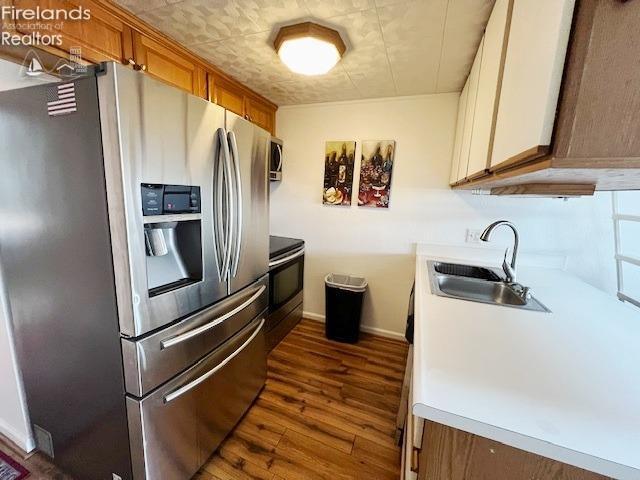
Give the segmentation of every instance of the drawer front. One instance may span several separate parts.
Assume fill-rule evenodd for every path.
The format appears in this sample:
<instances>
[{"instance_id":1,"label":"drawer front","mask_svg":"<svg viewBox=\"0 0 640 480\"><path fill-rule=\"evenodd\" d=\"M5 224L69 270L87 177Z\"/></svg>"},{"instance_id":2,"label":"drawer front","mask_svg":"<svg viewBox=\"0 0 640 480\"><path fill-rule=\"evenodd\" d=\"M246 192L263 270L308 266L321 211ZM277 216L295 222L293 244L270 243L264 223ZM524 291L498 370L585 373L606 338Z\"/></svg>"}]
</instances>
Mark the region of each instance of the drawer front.
<instances>
[{"instance_id":1,"label":"drawer front","mask_svg":"<svg viewBox=\"0 0 640 480\"><path fill-rule=\"evenodd\" d=\"M267 350L270 351L282 341L287 335L299 322L302 318L303 312L302 294L300 294L299 303L283 318L279 318L277 325L272 325L270 329L267 329L265 334L266 340ZM270 316L267 320L267 327L271 319Z\"/></svg>"},{"instance_id":2,"label":"drawer front","mask_svg":"<svg viewBox=\"0 0 640 480\"><path fill-rule=\"evenodd\" d=\"M122 347L125 366L125 380L127 393L141 397L185 369L220 345L268 308L268 274L258 281L226 299L171 326L139 340L122 339Z\"/></svg>"},{"instance_id":3,"label":"drawer front","mask_svg":"<svg viewBox=\"0 0 640 480\"><path fill-rule=\"evenodd\" d=\"M260 391L266 379L266 356L263 327L265 318L258 317L227 342L181 375L143 399L127 398L127 406L134 475L135 479L155 479L172 480L191 478L240 419Z\"/></svg>"}]
</instances>

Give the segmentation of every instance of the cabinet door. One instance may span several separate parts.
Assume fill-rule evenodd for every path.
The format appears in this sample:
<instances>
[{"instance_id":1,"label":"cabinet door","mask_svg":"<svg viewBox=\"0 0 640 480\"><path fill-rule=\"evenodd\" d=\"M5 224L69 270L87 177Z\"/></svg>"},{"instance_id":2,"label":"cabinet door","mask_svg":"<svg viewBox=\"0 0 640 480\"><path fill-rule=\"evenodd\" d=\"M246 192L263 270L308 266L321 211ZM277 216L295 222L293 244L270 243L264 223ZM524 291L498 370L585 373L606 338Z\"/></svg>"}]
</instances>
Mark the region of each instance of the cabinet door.
<instances>
[{"instance_id":1,"label":"cabinet door","mask_svg":"<svg viewBox=\"0 0 640 480\"><path fill-rule=\"evenodd\" d=\"M274 134L275 114L274 109L267 104L251 97L247 96L245 102L246 111L245 116L248 120L261 127L273 134Z\"/></svg>"},{"instance_id":2,"label":"cabinet door","mask_svg":"<svg viewBox=\"0 0 640 480\"><path fill-rule=\"evenodd\" d=\"M486 28L482 50L481 66L479 74L477 98L473 123L467 177L473 178L485 174L490 165L490 152L493 139L498 99L504 62L509 22L513 4L513 0L497 0L494 7Z\"/></svg>"},{"instance_id":3,"label":"cabinet door","mask_svg":"<svg viewBox=\"0 0 640 480\"><path fill-rule=\"evenodd\" d=\"M209 78L210 100L230 111L244 117L245 111L245 96L243 91L236 85L214 74L209 73Z\"/></svg>"},{"instance_id":4,"label":"cabinet door","mask_svg":"<svg viewBox=\"0 0 640 480\"><path fill-rule=\"evenodd\" d=\"M204 98L206 97L206 91L205 70L201 65L187 57L135 31L133 35L134 43L134 54L135 62L149 74L170 84Z\"/></svg>"},{"instance_id":5,"label":"cabinet door","mask_svg":"<svg viewBox=\"0 0 640 480\"><path fill-rule=\"evenodd\" d=\"M423 444L419 459L418 480L524 480L552 478L556 480L609 480L607 477L525 451L485 438L430 421L426 421Z\"/></svg>"},{"instance_id":6,"label":"cabinet door","mask_svg":"<svg viewBox=\"0 0 640 480\"><path fill-rule=\"evenodd\" d=\"M548 152L553 128L575 0L538 0L514 2L502 82L491 163L492 169L499 169L539 157Z\"/></svg>"},{"instance_id":7,"label":"cabinet door","mask_svg":"<svg viewBox=\"0 0 640 480\"><path fill-rule=\"evenodd\" d=\"M458 175L462 146L462 140L467 108L468 90L468 81L463 89L459 99L458 111L455 136L455 140L453 152L452 164L450 178L450 184L456 183L459 179Z\"/></svg>"},{"instance_id":8,"label":"cabinet door","mask_svg":"<svg viewBox=\"0 0 640 480\"><path fill-rule=\"evenodd\" d=\"M467 81L468 97L462 137L460 159L458 170L458 181L467 177L469 159L470 155L473 132L473 127L478 88L479 72L480 72L484 38L483 38L478 49L472 68Z\"/></svg>"},{"instance_id":9,"label":"cabinet door","mask_svg":"<svg viewBox=\"0 0 640 480\"><path fill-rule=\"evenodd\" d=\"M72 49L80 48L77 52L83 60L94 63L104 61L113 60L124 63L132 56L132 44L131 29L95 2L90 0L14 0L12 5L19 9L59 9L67 11L80 6L90 11L90 18L86 20L44 20L28 22L17 22L22 28L16 29L19 33L28 35L35 32L48 35L59 34L62 40L62 45L57 47L42 47L42 49L59 56L67 58ZM41 25L42 28L29 28L29 25Z\"/></svg>"}]
</instances>

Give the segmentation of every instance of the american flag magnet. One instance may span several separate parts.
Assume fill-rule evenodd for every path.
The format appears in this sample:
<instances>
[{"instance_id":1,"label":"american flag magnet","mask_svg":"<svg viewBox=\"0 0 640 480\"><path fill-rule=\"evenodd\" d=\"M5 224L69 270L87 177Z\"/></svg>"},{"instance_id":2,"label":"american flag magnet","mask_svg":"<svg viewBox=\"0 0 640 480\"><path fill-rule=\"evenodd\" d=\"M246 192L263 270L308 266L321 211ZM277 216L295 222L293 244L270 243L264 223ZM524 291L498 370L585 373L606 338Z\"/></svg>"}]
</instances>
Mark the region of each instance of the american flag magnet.
<instances>
[{"instance_id":1,"label":"american flag magnet","mask_svg":"<svg viewBox=\"0 0 640 480\"><path fill-rule=\"evenodd\" d=\"M63 84L57 85L57 91L51 92L54 94L55 100L49 101L47 103L48 112L49 116L57 116L72 113L77 111L77 106L75 94L75 87L74 83L65 83Z\"/></svg>"}]
</instances>

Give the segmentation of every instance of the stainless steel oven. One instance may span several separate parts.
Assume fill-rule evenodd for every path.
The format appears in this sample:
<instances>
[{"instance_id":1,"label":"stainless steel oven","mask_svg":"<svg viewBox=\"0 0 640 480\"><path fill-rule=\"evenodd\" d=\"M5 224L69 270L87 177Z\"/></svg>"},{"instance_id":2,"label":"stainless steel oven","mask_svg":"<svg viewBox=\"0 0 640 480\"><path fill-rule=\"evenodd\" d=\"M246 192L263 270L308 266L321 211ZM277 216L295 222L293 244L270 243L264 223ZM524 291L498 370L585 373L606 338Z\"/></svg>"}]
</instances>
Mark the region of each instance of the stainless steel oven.
<instances>
[{"instance_id":1,"label":"stainless steel oven","mask_svg":"<svg viewBox=\"0 0 640 480\"><path fill-rule=\"evenodd\" d=\"M299 321L302 317L304 277L304 261L305 245L303 240L284 237L270 236L270 247L269 280L270 284L269 295L269 313L265 327L267 348L271 349L281 341L284 337Z\"/></svg>"}]
</instances>

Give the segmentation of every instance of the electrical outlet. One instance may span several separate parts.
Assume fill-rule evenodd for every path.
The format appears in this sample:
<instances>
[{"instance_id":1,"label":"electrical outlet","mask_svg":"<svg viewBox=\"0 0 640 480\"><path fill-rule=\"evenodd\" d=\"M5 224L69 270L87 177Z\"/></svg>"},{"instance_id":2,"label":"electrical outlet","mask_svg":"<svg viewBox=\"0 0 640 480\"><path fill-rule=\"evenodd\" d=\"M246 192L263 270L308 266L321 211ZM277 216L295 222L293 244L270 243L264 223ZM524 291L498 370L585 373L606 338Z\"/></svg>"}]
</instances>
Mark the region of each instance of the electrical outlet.
<instances>
[{"instance_id":1,"label":"electrical outlet","mask_svg":"<svg viewBox=\"0 0 640 480\"><path fill-rule=\"evenodd\" d=\"M466 235L465 239L466 243L479 243L481 242L480 237L482 233L482 230L478 229L466 229Z\"/></svg>"}]
</instances>

